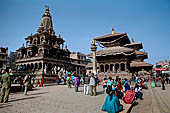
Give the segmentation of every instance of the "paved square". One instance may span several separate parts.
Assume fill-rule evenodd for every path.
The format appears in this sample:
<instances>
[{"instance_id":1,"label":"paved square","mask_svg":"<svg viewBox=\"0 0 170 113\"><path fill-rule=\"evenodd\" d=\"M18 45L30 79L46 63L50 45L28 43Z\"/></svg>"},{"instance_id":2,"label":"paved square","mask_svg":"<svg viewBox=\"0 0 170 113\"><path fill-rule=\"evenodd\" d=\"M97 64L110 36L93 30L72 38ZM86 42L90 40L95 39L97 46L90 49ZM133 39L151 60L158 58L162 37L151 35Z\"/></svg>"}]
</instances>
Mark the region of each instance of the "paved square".
<instances>
[{"instance_id":1,"label":"paved square","mask_svg":"<svg viewBox=\"0 0 170 113\"><path fill-rule=\"evenodd\" d=\"M10 102L6 103L1 103L0 106L0 113L103 113L101 110L101 108L105 100L106 94L103 94L101 86L97 87L97 96L84 95L83 92L83 87L81 87L79 88L79 92L75 93L74 90L74 88L67 88L67 86L63 86L59 85L60 86L49 86L41 88L41 87L34 89L36 90L30 91L28 92L28 96L26 96L21 92L15 93L11 93L9 99Z\"/></svg>"}]
</instances>

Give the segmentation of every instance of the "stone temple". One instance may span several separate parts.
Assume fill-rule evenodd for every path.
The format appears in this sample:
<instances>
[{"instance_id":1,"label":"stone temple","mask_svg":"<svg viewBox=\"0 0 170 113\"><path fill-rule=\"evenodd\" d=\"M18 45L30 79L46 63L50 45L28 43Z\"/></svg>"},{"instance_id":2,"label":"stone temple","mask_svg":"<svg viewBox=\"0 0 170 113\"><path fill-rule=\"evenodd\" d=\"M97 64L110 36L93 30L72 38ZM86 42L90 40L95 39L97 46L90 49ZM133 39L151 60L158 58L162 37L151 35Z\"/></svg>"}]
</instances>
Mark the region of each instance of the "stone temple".
<instances>
[{"instance_id":1,"label":"stone temple","mask_svg":"<svg viewBox=\"0 0 170 113\"><path fill-rule=\"evenodd\" d=\"M21 74L24 73L29 72L35 80L37 79L41 79L42 75L44 76L44 82L55 82L56 75L58 75L61 77L65 74L69 72L76 72L76 69L80 69L83 70L82 74L85 73L85 64L81 65L82 64L76 64L71 62L70 56L71 52L68 49L66 45L64 49L64 44L65 40L60 36L62 35L56 36L53 27L52 17L51 17L49 8L50 7L46 6L45 12L42 17L39 28L38 28L36 33L34 34L30 34L29 36L25 38L26 42L26 46L22 45L22 47L17 50L17 58L16 63L17 69L16 71Z\"/></svg>"},{"instance_id":2,"label":"stone temple","mask_svg":"<svg viewBox=\"0 0 170 113\"><path fill-rule=\"evenodd\" d=\"M103 49L96 52L96 57L97 65L98 69L97 69L99 77L103 75L120 75L129 76L129 74L136 73L137 73L140 71L145 71L150 72L152 69L153 65L151 64L145 63L144 60L148 58L148 53L140 50L144 48L143 47L142 43L140 43L134 42L134 39L132 39L132 42L130 41L128 36L127 33L115 33L114 29L112 29L112 34L108 34L100 37L94 38L95 41L98 45L99 46L103 48ZM91 70L92 68L92 64L88 64L86 67L87 71ZM92 53L88 55L89 59L93 57Z\"/></svg>"}]
</instances>

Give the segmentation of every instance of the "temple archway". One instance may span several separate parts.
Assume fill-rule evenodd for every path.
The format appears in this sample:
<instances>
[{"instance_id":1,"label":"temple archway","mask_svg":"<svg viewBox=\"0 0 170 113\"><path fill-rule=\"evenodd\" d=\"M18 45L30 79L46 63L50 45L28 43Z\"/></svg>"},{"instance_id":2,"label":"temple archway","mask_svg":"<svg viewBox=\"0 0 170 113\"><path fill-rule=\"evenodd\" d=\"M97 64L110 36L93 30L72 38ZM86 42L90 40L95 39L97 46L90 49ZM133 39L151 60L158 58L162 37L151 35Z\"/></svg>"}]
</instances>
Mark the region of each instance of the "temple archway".
<instances>
[{"instance_id":1,"label":"temple archway","mask_svg":"<svg viewBox=\"0 0 170 113\"><path fill-rule=\"evenodd\" d=\"M116 63L115 66L115 72L117 72L119 68L119 64Z\"/></svg>"},{"instance_id":2,"label":"temple archway","mask_svg":"<svg viewBox=\"0 0 170 113\"><path fill-rule=\"evenodd\" d=\"M109 70L109 65L107 63L105 66L105 72L108 72Z\"/></svg>"},{"instance_id":3,"label":"temple archway","mask_svg":"<svg viewBox=\"0 0 170 113\"><path fill-rule=\"evenodd\" d=\"M39 69L43 68L42 67L42 63L40 61L39 65Z\"/></svg>"},{"instance_id":4,"label":"temple archway","mask_svg":"<svg viewBox=\"0 0 170 113\"><path fill-rule=\"evenodd\" d=\"M100 71L103 72L104 72L104 65L100 65Z\"/></svg>"},{"instance_id":5,"label":"temple archway","mask_svg":"<svg viewBox=\"0 0 170 113\"><path fill-rule=\"evenodd\" d=\"M121 71L125 71L125 64L123 63L121 63L120 67L121 65Z\"/></svg>"}]
</instances>

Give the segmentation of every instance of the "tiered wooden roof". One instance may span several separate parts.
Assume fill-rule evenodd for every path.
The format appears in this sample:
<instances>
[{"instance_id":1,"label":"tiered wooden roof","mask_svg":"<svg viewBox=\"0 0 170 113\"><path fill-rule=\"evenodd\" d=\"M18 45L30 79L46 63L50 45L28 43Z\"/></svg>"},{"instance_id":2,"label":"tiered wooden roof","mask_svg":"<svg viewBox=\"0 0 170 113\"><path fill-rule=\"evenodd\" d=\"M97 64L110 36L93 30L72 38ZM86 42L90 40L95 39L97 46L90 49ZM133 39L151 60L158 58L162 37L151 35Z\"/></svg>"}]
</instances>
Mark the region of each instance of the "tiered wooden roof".
<instances>
[{"instance_id":1,"label":"tiered wooden roof","mask_svg":"<svg viewBox=\"0 0 170 113\"><path fill-rule=\"evenodd\" d=\"M140 62L137 61L133 61L130 63L130 67L153 67L153 65L151 64L139 61Z\"/></svg>"},{"instance_id":2,"label":"tiered wooden roof","mask_svg":"<svg viewBox=\"0 0 170 113\"><path fill-rule=\"evenodd\" d=\"M129 44L125 44L124 47L132 48L133 49L138 50L143 49L143 47L142 43L133 42Z\"/></svg>"},{"instance_id":3,"label":"tiered wooden roof","mask_svg":"<svg viewBox=\"0 0 170 113\"><path fill-rule=\"evenodd\" d=\"M105 48L101 50L96 52L96 56L102 56L115 55L123 54L126 55L131 55L135 53L136 52L132 49L119 46L113 46L115 47L111 47ZM88 55L88 57L92 57L92 53Z\"/></svg>"},{"instance_id":4,"label":"tiered wooden roof","mask_svg":"<svg viewBox=\"0 0 170 113\"><path fill-rule=\"evenodd\" d=\"M130 44L130 41L126 33L113 33L115 34L111 34L105 35L94 39L105 47L121 46L122 46L126 44Z\"/></svg>"}]
</instances>

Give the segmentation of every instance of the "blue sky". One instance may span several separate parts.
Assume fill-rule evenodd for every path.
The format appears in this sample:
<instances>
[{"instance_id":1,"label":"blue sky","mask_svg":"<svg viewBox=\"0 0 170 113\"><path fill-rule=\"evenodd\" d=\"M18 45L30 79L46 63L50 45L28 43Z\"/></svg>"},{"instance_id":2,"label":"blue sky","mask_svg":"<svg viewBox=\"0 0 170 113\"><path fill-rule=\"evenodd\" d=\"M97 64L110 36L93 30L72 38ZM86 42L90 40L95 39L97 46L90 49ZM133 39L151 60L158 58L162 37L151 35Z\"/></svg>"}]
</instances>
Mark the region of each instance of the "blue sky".
<instances>
[{"instance_id":1,"label":"blue sky","mask_svg":"<svg viewBox=\"0 0 170 113\"><path fill-rule=\"evenodd\" d=\"M90 44L92 39L96 37L102 36L111 33L112 26L115 30L115 32L126 32L131 40L133 37L136 42L143 42L144 51L148 52L149 59L145 61L154 64L160 60L170 59L170 1L168 0L0 0L0 46L7 47L9 48L9 51L14 51L18 49L25 42L25 38L30 34L35 33L40 24L41 18L45 10L45 5L49 6L52 17L54 30L55 28L56 35L61 34L66 41L66 43L70 51L78 51L82 52L86 54L90 53Z\"/></svg>"}]
</instances>

